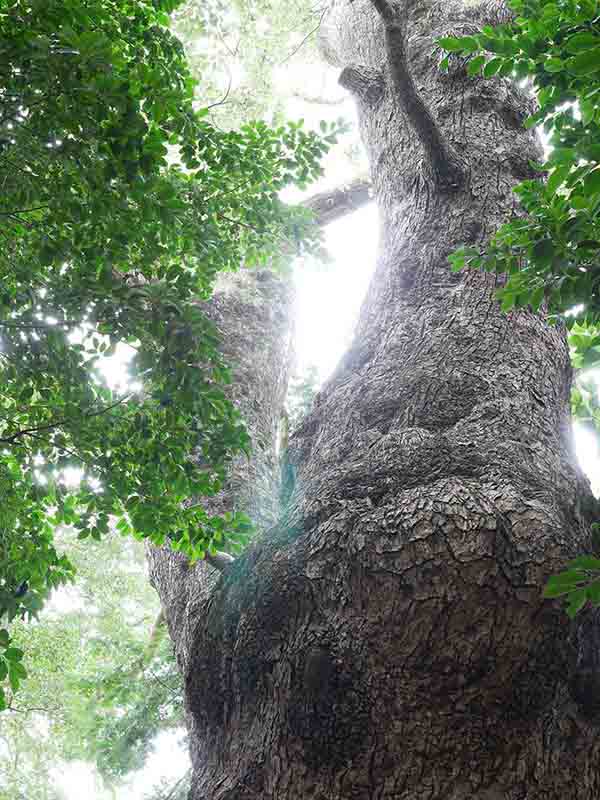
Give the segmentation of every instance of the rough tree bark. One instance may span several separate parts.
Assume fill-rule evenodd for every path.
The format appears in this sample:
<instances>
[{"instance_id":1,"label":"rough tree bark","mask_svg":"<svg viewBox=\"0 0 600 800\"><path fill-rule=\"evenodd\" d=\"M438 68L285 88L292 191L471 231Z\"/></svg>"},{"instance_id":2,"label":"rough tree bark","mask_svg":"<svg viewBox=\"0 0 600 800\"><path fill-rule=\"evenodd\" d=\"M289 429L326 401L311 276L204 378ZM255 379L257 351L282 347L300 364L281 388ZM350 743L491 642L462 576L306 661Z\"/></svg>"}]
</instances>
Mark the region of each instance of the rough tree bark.
<instances>
[{"instance_id":1,"label":"rough tree bark","mask_svg":"<svg viewBox=\"0 0 600 800\"><path fill-rule=\"evenodd\" d=\"M279 435L290 373L293 367L293 288L290 276L278 275L268 270L241 270L221 276L209 301L202 303L203 309L219 331L222 353L232 369L233 381L227 394L241 412L253 444L252 458L238 457L231 466L226 484L218 495L204 501L206 509L213 515L233 511L243 511L250 516L260 534L275 524L279 515L281 474ZM185 675L194 626L219 575L234 560L227 553L218 553L191 567L187 558L166 547L156 548L149 546L146 551L151 581L160 595L162 609L155 624L167 623L181 671ZM321 228L362 207L371 200L371 183L367 177L359 177L342 186L315 194L303 201L303 205L312 211L316 225Z\"/></svg>"},{"instance_id":2,"label":"rough tree bark","mask_svg":"<svg viewBox=\"0 0 600 800\"><path fill-rule=\"evenodd\" d=\"M201 607L192 605L171 629L184 673L194 772L191 800L468 800L591 800L600 796L600 739L597 734L600 675L597 615L587 613L572 630L556 605L540 600L544 577L589 545L586 513L590 491L574 460L569 417L570 365L564 334L527 310L503 316L495 299L493 275L449 273L446 256L461 243L485 241L513 207L512 186L528 175L540 146L520 125L531 101L509 79L472 80L456 58L447 76L438 72L437 36L471 31L502 12L501 4L432 0L334 0L325 21L324 50L356 97L381 218L380 255L351 348L290 445L281 519L250 551L216 578ZM154 576L169 618L168 580L159 564Z\"/></svg>"}]
</instances>

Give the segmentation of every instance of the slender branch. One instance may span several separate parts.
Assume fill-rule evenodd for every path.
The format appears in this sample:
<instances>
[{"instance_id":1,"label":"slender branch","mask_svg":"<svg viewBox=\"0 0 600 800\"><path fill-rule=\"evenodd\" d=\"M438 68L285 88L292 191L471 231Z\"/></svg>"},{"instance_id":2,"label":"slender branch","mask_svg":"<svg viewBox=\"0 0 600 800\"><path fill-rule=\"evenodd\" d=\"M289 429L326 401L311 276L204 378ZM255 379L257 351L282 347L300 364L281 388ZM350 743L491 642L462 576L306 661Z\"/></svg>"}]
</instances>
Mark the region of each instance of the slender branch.
<instances>
[{"instance_id":1,"label":"slender branch","mask_svg":"<svg viewBox=\"0 0 600 800\"><path fill-rule=\"evenodd\" d=\"M202 110L209 110L216 107L223 105L226 103L230 93L232 85L232 77L230 73L229 77L228 86L226 91L222 99L207 106Z\"/></svg>"},{"instance_id":2,"label":"slender branch","mask_svg":"<svg viewBox=\"0 0 600 800\"><path fill-rule=\"evenodd\" d=\"M43 707L33 707L21 708L10 705L6 707L8 711L25 714L34 713L44 713L50 715L54 712L52 711L54 710Z\"/></svg>"},{"instance_id":3,"label":"slender branch","mask_svg":"<svg viewBox=\"0 0 600 800\"><path fill-rule=\"evenodd\" d=\"M46 205L36 207L16 210L14 210L11 212L0 212L0 216L10 216L16 214L33 212L39 210L46 209L50 206Z\"/></svg>"},{"instance_id":4,"label":"slender branch","mask_svg":"<svg viewBox=\"0 0 600 800\"><path fill-rule=\"evenodd\" d=\"M318 31L322 23L324 18L327 11L326 7L321 14L318 24L305 36L298 46L293 49L286 57L284 60L279 63L279 66L282 66L288 62L304 45L309 39L313 35Z\"/></svg>"},{"instance_id":5,"label":"slender branch","mask_svg":"<svg viewBox=\"0 0 600 800\"><path fill-rule=\"evenodd\" d=\"M44 425L20 430L8 437L4 438L0 438L0 443L9 444L22 436L31 435L47 430L50 430L62 425L69 423L69 419L64 418ZM133 393L101 409L84 415L84 419L87 419L105 414L114 408L128 401L133 395Z\"/></svg>"},{"instance_id":6,"label":"slender branch","mask_svg":"<svg viewBox=\"0 0 600 800\"><path fill-rule=\"evenodd\" d=\"M10 328L20 330L37 330L50 329L54 330L68 328L72 328L81 325L81 322L69 321L60 321L56 323L38 323L32 324L20 323L0 322L0 327L5 328Z\"/></svg>"},{"instance_id":7,"label":"slender branch","mask_svg":"<svg viewBox=\"0 0 600 800\"><path fill-rule=\"evenodd\" d=\"M419 139L427 156L434 178L440 187L449 190L456 190L465 182L465 171L458 157L444 137L423 100L417 92L408 67L407 58L405 29L401 13L402 7L385 0L371 0L372 5L376 9L384 24L386 51L397 100Z\"/></svg>"},{"instance_id":8,"label":"slender branch","mask_svg":"<svg viewBox=\"0 0 600 800\"><path fill-rule=\"evenodd\" d=\"M330 98L318 96L308 95L300 91L293 91L293 96L308 104L334 106L342 105L347 100L346 95L338 98Z\"/></svg>"}]
</instances>

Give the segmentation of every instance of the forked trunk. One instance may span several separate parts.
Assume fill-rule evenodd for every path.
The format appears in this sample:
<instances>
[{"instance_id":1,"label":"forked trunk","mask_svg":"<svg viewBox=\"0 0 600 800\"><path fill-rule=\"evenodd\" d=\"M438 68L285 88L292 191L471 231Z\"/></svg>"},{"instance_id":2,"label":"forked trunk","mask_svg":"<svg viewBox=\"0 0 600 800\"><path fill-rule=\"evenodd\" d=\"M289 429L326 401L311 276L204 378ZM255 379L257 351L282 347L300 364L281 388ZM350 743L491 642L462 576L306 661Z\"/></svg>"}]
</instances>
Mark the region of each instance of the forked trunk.
<instances>
[{"instance_id":1,"label":"forked trunk","mask_svg":"<svg viewBox=\"0 0 600 800\"><path fill-rule=\"evenodd\" d=\"M590 492L574 460L569 417L570 367L564 332L526 310L505 316L498 308L493 275L450 273L446 258L459 244L485 241L513 208L513 185L531 174L530 161L539 158L539 143L521 127L531 101L510 79L472 80L456 58L447 76L438 71L437 36L474 31L499 5L405 0L400 29L389 28L387 53L380 18L369 0L335 0L324 24L324 50L342 70L342 81L356 96L381 217L380 255L353 345L291 444L284 488L286 505L280 523L220 577L204 607L187 611L185 638L172 626L184 670L194 766L192 800L590 800L600 797L600 742L595 725L600 687L598 634L595 615L589 614L571 631L562 611L539 597L546 576L589 544L585 507Z\"/></svg>"}]
</instances>

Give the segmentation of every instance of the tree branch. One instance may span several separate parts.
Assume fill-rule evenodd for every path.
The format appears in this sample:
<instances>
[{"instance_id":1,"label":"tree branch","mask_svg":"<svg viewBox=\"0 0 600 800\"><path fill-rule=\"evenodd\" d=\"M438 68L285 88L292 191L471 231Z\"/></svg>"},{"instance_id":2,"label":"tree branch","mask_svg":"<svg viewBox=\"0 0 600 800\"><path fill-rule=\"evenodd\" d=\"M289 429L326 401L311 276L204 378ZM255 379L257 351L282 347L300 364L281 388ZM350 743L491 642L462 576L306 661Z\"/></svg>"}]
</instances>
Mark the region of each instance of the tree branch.
<instances>
[{"instance_id":1,"label":"tree branch","mask_svg":"<svg viewBox=\"0 0 600 800\"><path fill-rule=\"evenodd\" d=\"M348 184L334 189L315 194L302 202L302 206L309 209L314 213L316 224L321 227L325 226L362 207L372 200L370 179L361 176Z\"/></svg>"},{"instance_id":2,"label":"tree branch","mask_svg":"<svg viewBox=\"0 0 600 800\"><path fill-rule=\"evenodd\" d=\"M344 96L337 98L330 98L319 96L308 95L300 91L292 92L293 96L308 104L320 105L335 106L341 105L348 99Z\"/></svg>"},{"instance_id":3,"label":"tree branch","mask_svg":"<svg viewBox=\"0 0 600 800\"><path fill-rule=\"evenodd\" d=\"M391 3L386 0L370 0L382 19L386 24L394 21L396 14L394 9Z\"/></svg>"},{"instance_id":4,"label":"tree branch","mask_svg":"<svg viewBox=\"0 0 600 800\"><path fill-rule=\"evenodd\" d=\"M206 562L219 572L223 572L229 565L235 561L234 557L226 553L218 551L214 556L209 553L208 552L205 558Z\"/></svg>"},{"instance_id":5,"label":"tree branch","mask_svg":"<svg viewBox=\"0 0 600 800\"><path fill-rule=\"evenodd\" d=\"M439 187L448 190L456 190L465 182L465 170L457 155L448 144L426 105L417 92L407 64L406 41L403 19L401 13L402 7L386 0L371 0L372 5L376 9L384 24L386 52L398 103L418 137L427 157L435 180Z\"/></svg>"},{"instance_id":6,"label":"tree branch","mask_svg":"<svg viewBox=\"0 0 600 800\"><path fill-rule=\"evenodd\" d=\"M22 436L31 436L42 431L51 430L63 425L66 425L71 421L67 418L56 420L42 426L33 427L19 430L7 437L0 438L0 443L8 444L12 443ZM134 394L129 394L123 398L101 409L83 415L83 419L87 419L105 414L114 408L128 401Z\"/></svg>"},{"instance_id":7,"label":"tree branch","mask_svg":"<svg viewBox=\"0 0 600 800\"><path fill-rule=\"evenodd\" d=\"M380 69L376 69L363 65L353 64L344 68L341 73L338 81L340 85L359 97L363 102L369 105L374 105L382 97L385 86L383 73Z\"/></svg>"}]
</instances>

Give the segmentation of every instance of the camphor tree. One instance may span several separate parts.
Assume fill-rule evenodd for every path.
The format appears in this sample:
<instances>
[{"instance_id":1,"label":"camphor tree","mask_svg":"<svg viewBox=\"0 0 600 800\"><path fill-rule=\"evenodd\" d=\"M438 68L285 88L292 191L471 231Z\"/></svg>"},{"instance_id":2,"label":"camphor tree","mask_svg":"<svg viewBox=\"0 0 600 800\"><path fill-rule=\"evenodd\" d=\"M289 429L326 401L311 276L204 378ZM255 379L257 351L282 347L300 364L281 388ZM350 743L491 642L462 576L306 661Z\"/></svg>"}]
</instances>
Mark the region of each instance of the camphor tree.
<instances>
[{"instance_id":1,"label":"camphor tree","mask_svg":"<svg viewBox=\"0 0 600 800\"><path fill-rule=\"evenodd\" d=\"M503 2L333 0L322 25L322 49L356 99L381 219L380 254L351 347L289 445L279 520L242 556L218 573L177 563L164 551L153 552L152 577L162 599L184 680L193 765L192 800L366 799L491 800L590 800L598 795L598 616L592 609L581 612L572 628L560 607L541 598L544 581L570 558L590 549L591 494L573 454L569 401L572 375L565 330L526 306L503 313L495 292L505 279L486 272L451 272L447 259L459 246L482 247L512 213L520 213L512 188L535 175L542 156L539 139L521 124L534 111L530 94L510 73L485 79L469 74L466 58L451 56L445 73L439 39L469 35L511 17ZM245 373L238 397L252 432L270 444L287 363L282 359ZM241 481L234 502L252 511L253 487ZM265 328L266 341L278 331Z\"/></svg>"}]
</instances>

